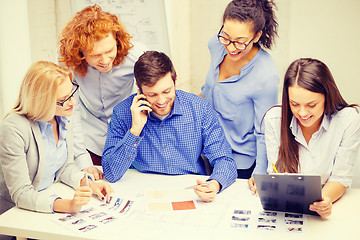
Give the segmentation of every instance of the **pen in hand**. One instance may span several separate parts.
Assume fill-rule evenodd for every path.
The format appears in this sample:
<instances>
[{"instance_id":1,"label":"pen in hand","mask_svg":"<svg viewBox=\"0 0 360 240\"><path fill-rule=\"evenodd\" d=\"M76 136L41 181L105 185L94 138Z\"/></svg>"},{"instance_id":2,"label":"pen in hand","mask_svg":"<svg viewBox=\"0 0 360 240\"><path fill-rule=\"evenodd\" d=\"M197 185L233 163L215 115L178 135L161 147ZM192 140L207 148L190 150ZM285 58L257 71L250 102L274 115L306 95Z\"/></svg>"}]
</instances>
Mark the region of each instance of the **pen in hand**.
<instances>
[{"instance_id":1,"label":"pen in hand","mask_svg":"<svg viewBox=\"0 0 360 240\"><path fill-rule=\"evenodd\" d=\"M183 189L192 189L196 187L196 186L200 186L198 185L194 185L186 187ZM201 186L205 187L203 186L207 186L210 184L208 183L204 183L199 185Z\"/></svg>"},{"instance_id":2,"label":"pen in hand","mask_svg":"<svg viewBox=\"0 0 360 240\"><path fill-rule=\"evenodd\" d=\"M86 172L84 172L84 175L86 186L90 187L88 177L88 173Z\"/></svg>"}]
</instances>

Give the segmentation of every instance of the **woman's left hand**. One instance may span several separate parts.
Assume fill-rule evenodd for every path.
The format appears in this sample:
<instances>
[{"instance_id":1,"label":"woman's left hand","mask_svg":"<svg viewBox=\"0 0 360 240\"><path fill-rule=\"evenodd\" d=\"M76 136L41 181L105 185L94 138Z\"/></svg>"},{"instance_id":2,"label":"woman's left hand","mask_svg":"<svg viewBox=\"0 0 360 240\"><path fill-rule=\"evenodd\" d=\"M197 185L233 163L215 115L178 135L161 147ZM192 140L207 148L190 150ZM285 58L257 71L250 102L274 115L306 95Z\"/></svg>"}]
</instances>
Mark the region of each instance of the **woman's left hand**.
<instances>
[{"instance_id":1,"label":"woman's left hand","mask_svg":"<svg viewBox=\"0 0 360 240\"><path fill-rule=\"evenodd\" d=\"M94 182L90 180L89 183L91 190L92 188L93 194L95 194L104 201L106 195L106 201L109 202L110 202L110 198L113 192L114 192L110 184L106 182L102 181L96 182Z\"/></svg>"},{"instance_id":2,"label":"woman's left hand","mask_svg":"<svg viewBox=\"0 0 360 240\"><path fill-rule=\"evenodd\" d=\"M94 166L91 167L89 167L82 170L85 171L90 174L94 177L94 181L95 180L103 179L103 172Z\"/></svg>"},{"instance_id":3,"label":"woman's left hand","mask_svg":"<svg viewBox=\"0 0 360 240\"><path fill-rule=\"evenodd\" d=\"M321 217L325 218L331 215L332 207L332 202L330 198L326 196L324 196L322 201L316 202L310 205L309 209L318 213Z\"/></svg>"}]
</instances>

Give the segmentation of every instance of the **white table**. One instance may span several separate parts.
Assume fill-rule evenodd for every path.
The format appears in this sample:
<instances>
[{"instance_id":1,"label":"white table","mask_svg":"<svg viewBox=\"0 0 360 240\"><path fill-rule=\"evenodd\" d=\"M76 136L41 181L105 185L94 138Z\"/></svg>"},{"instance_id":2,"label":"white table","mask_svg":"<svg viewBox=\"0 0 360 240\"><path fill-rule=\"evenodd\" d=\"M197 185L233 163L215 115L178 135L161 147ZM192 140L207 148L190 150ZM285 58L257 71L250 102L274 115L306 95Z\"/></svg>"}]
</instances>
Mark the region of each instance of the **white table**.
<instances>
[{"instance_id":1,"label":"white table","mask_svg":"<svg viewBox=\"0 0 360 240\"><path fill-rule=\"evenodd\" d=\"M198 219L198 224L179 223L170 222L165 219L158 221L139 219L139 215L143 213L143 205L137 206L131 214L124 220L113 223L96 232L89 237L69 230L49 220L49 214L38 213L20 209L15 207L0 215L0 234L7 235L15 235L19 238L27 238L59 240L86 239L201 239L231 239L248 237L252 239L313 239L360 239L358 229L360 221L358 216L360 212L360 189L348 189L342 198L333 205L333 213L328 219L324 220L319 217L308 216L307 232L301 233L294 233L263 231L251 231L227 228L223 228L220 223L215 226L205 227L200 224L207 221L218 223L217 222L226 224L231 218L227 211L219 212L214 219ZM189 175L173 176L154 174L142 174L135 170L128 170L122 179L113 185L114 189L130 197L143 198L143 194L146 189L180 189L195 184L196 177L206 180L206 176ZM203 203L201 212L193 212L194 216L204 212L212 212L217 205L229 206L229 213L233 206L246 209L248 205L261 207L259 198L251 195L245 180L236 180L235 183L218 195L213 203ZM74 191L63 184L57 183L50 188L62 193L62 197L71 197ZM169 219L180 217L173 213L165 216Z\"/></svg>"}]
</instances>

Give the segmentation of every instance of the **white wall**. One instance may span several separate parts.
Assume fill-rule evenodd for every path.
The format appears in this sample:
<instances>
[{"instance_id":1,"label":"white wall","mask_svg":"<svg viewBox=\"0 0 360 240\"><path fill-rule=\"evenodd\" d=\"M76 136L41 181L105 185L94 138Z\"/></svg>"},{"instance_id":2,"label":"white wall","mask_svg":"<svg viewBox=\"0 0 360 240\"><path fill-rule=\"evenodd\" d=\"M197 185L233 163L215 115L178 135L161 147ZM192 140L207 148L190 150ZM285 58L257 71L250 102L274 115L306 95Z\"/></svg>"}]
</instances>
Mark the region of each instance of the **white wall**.
<instances>
[{"instance_id":1,"label":"white wall","mask_svg":"<svg viewBox=\"0 0 360 240\"><path fill-rule=\"evenodd\" d=\"M20 84L31 62L28 17L27 0L13 0L11 1L1 1L0 8L0 86L0 118L13 107L17 98Z\"/></svg>"}]
</instances>

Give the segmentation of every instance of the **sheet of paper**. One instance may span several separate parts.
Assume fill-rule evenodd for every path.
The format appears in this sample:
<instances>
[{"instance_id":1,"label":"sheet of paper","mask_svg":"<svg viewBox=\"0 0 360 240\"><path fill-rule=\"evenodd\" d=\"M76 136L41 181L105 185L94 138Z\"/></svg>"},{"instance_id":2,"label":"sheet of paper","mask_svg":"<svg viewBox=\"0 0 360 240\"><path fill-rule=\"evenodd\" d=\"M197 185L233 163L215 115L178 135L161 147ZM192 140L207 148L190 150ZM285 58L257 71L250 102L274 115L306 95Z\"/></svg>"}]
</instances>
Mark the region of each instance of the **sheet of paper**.
<instances>
[{"instance_id":1,"label":"sheet of paper","mask_svg":"<svg viewBox=\"0 0 360 240\"><path fill-rule=\"evenodd\" d=\"M196 202L194 198L193 189L185 190L180 189L178 190L145 190L146 210L149 212L169 212L176 211L195 210L197 209Z\"/></svg>"},{"instance_id":2,"label":"sheet of paper","mask_svg":"<svg viewBox=\"0 0 360 240\"><path fill-rule=\"evenodd\" d=\"M111 202L107 203L96 198L92 198L88 205L82 207L81 211L75 214L65 214L57 213L51 216L52 220L61 225L76 232L85 233L94 230L98 231L103 226L108 224L114 222L118 221L126 217L131 213L135 206L135 201L130 199L125 198L118 196L113 196L110 201Z\"/></svg>"},{"instance_id":3,"label":"sheet of paper","mask_svg":"<svg viewBox=\"0 0 360 240\"><path fill-rule=\"evenodd\" d=\"M228 226L232 229L250 231L265 231L288 232L293 232L302 233L306 231L307 225L307 216L303 214L269 211L263 211L247 209L239 208L233 210L228 219Z\"/></svg>"}]
</instances>

